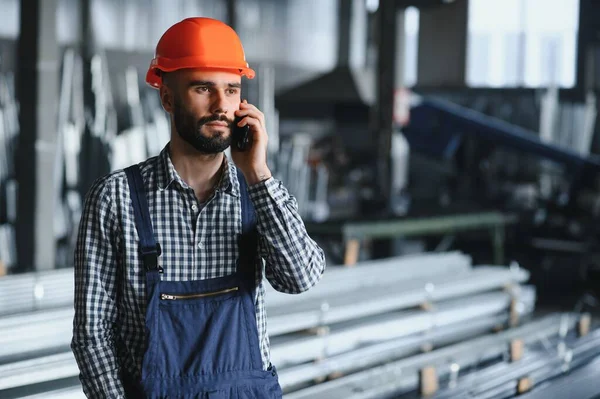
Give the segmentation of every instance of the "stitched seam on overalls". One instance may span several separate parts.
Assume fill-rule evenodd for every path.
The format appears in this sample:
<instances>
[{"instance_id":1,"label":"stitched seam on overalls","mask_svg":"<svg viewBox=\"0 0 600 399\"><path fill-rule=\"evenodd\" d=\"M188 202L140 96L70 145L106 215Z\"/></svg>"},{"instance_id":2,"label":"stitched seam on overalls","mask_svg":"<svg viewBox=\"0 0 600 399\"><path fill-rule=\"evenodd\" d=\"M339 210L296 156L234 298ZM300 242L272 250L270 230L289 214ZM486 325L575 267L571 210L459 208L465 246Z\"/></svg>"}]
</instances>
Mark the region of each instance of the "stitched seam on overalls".
<instances>
[{"instance_id":1,"label":"stitched seam on overalls","mask_svg":"<svg viewBox=\"0 0 600 399\"><path fill-rule=\"evenodd\" d=\"M158 342L158 334L161 316L160 307L158 303L156 306L156 313L154 329L150 330L149 334L150 338L150 342L148 344L148 349L151 355L148 360L149 366L149 375L151 370L151 373L157 375L158 373L157 364ZM157 290L160 280L155 286Z\"/></svg>"},{"instance_id":2,"label":"stitched seam on overalls","mask_svg":"<svg viewBox=\"0 0 600 399\"><path fill-rule=\"evenodd\" d=\"M251 370L254 370L254 362L255 364L256 360L254 357L253 349L252 347L250 333L251 335L251 332L249 328L249 324L246 306L242 306L242 311L244 319L244 323L243 323L246 333L247 343L249 350L250 361L250 365L249 365ZM251 297L252 301L253 308L254 310L254 303L252 298ZM250 296L250 293L245 293L246 296ZM257 339L258 341L258 336Z\"/></svg>"}]
</instances>

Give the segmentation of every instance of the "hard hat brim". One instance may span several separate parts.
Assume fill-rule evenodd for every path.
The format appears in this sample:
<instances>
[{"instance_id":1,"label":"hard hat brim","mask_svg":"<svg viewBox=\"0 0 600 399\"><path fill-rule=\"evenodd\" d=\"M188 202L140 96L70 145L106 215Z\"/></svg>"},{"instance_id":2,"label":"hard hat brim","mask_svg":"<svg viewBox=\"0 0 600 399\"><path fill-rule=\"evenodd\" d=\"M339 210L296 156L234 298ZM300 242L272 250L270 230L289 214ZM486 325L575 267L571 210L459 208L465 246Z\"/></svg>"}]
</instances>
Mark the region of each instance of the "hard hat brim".
<instances>
[{"instance_id":1,"label":"hard hat brim","mask_svg":"<svg viewBox=\"0 0 600 399\"><path fill-rule=\"evenodd\" d=\"M151 86L158 89L162 83L162 79L160 75L160 71L165 72L170 72L178 70L191 68L196 69L209 69L224 70L239 74L241 76L245 76L249 79L253 79L255 76L255 71L246 65L233 66L229 64L216 61L212 62L208 62L200 57L185 57L174 60L162 57L158 57L153 59L146 75L146 82Z\"/></svg>"}]
</instances>

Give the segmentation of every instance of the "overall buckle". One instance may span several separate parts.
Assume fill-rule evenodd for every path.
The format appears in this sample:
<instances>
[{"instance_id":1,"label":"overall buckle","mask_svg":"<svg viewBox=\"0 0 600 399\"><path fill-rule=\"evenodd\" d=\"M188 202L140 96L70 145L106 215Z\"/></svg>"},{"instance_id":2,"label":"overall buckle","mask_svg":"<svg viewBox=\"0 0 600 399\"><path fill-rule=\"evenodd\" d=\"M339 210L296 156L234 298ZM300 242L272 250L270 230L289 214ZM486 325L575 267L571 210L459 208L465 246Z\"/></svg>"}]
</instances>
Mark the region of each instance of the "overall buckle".
<instances>
[{"instance_id":1,"label":"overall buckle","mask_svg":"<svg viewBox=\"0 0 600 399\"><path fill-rule=\"evenodd\" d=\"M155 248L150 247L150 248L146 247L146 248L142 247L140 250L140 254L146 271L157 271L162 274L163 270L158 263L158 258L162 253L161 247L159 243L157 243Z\"/></svg>"}]
</instances>

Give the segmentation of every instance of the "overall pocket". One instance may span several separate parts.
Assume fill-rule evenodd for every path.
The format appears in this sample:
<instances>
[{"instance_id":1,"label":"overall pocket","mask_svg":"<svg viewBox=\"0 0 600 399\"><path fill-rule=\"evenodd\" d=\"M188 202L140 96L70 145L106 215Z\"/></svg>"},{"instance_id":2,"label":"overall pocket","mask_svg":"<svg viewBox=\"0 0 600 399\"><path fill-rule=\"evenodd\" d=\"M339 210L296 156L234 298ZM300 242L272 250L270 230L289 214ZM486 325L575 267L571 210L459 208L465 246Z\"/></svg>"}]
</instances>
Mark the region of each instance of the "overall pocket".
<instances>
[{"instance_id":1,"label":"overall pocket","mask_svg":"<svg viewBox=\"0 0 600 399\"><path fill-rule=\"evenodd\" d=\"M195 375L206 375L235 370L250 370L252 366L249 333L243 302L245 297L237 286L203 292L183 293L161 292L159 311L157 360L164 363L162 368L170 377L179 377Z\"/></svg>"}]
</instances>

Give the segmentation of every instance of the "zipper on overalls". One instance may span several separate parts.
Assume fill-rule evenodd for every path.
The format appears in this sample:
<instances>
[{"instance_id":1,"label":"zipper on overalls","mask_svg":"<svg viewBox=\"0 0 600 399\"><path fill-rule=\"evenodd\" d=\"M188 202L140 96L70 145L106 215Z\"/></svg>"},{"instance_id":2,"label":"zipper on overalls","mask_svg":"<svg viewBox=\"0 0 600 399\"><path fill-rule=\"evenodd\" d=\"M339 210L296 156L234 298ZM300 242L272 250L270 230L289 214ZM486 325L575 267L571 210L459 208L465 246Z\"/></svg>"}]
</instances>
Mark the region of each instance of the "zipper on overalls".
<instances>
[{"instance_id":1,"label":"zipper on overalls","mask_svg":"<svg viewBox=\"0 0 600 399\"><path fill-rule=\"evenodd\" d=\"M226 289L218 291L206 293L190 294L181 295L165 294L164 293L160 295L160 300L180 300L193 299L213 296L220 295L236 291L238 291L239 287L234 287L232 288Z\"/></svg>"}]
</instances>

